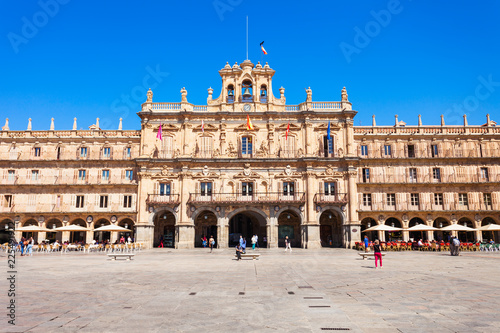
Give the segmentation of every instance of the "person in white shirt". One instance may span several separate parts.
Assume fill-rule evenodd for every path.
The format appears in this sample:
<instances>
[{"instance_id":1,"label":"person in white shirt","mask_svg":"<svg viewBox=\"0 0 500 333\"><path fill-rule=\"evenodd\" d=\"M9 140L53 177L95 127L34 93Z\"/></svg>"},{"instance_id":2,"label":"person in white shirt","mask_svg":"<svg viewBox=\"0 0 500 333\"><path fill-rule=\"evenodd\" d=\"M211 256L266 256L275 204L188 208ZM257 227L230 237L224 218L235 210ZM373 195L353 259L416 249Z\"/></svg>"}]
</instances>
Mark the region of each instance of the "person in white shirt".
<instances>
[{"instance_id":1,"label":"person in white shirt","mask_svg":"<svg viewBox=\"0 0 500 333\"><path fill-rule=\"evenodd\" d=\"M127 241L127 243L132 243L132 240L130 236L128 236Z\"/></svg>"}]
</instances>

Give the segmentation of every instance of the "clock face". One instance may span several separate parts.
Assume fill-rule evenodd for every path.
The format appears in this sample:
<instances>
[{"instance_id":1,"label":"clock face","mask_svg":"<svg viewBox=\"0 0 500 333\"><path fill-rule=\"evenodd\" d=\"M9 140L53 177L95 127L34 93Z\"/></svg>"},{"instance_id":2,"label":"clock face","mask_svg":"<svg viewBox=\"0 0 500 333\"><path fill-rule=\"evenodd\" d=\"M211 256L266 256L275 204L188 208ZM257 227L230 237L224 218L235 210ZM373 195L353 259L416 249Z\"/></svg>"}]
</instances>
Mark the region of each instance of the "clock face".
<instances>
[{"instance_id":1,"label":"clock face","mask_svg":"<svg viewBox=\"0 0 500 333\"><path fill-rule=\"evenodd\" d=\"M246 104L243 106L243 110L247 112L251 110L251 106L250 104Z\"/></svg>"}]
</instances>

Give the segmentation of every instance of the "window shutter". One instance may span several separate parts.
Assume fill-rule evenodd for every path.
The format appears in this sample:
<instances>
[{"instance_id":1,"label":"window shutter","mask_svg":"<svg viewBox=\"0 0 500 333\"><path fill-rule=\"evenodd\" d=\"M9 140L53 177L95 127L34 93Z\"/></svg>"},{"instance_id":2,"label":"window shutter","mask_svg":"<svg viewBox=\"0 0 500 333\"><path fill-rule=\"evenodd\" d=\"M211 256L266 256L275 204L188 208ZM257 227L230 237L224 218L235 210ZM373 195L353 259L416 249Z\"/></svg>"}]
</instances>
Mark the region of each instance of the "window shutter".
<instances>
[{"instance_id":1,"label":"window shutter","mask_svg":"<svg viewBox=\"0 0 500 333\"><path fill-rule=\"evenodd\" d=\"M324 192L324 182L322 181L320 181L318 182L319 186L318 193L323 194Z\"/></svg>"},{"instance_id":2,"label":"window shutter","mask_svg":"<svg viewBox=\"0 0 500 333\"><path fill-rule=\"evenodd\" d=\"M71 206L74 207L76 206L76 196L74 193L71 197Z\"/></svg>"}]
</instances>

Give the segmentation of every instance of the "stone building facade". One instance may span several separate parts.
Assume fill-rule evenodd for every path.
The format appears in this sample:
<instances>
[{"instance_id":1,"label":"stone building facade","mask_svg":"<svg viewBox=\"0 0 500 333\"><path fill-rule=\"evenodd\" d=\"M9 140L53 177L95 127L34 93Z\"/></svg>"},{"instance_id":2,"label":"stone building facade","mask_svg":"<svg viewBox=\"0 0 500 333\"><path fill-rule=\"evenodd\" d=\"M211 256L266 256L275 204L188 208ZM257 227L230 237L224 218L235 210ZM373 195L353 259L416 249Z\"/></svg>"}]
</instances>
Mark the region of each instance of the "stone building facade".
<instances>
[{"instance_id":1,"label":"stone building facade","mask_svg":"<svg viewBox=\"0 0 500 333\"><path fill-rule=\"evenodd\" d=\"M380 223L393 224L406 229L417 223L440 226L452 223L466 224L472 227L500 221L499 185L500 129L488 118L485 126L469 126L465 118L462 126L425 126L407 126L396 118L396 126L377 126L353 127L354 111L344 87L337 102L313 102L311 88L305 90L306 102L287 106L284 87L279 88L279 97L274 96L272 86L274 72L267 63L263 66L246 61L221 68L222 89L218 97L213 97L213 89L208 89L207 105L198 106L188 102L186 89L181 89L181 103L155 103L151 89L138 114L141 120L141 131L101 130L97 122L86 131L74 129L68 131L32 131L30 123L26 131L10 131L7 122L0 135L0 169L2 202L0 223L18 226L36 224L49 228L66 224L80 224L91 229L84 234L37 235L41 238L109 238L113 240L119 235L95 233L91 230L103 224L118 224L132 228L136 240L145 243L147 247L158 246L161 238L165 246L179 248L201 247L201 237L213 235L219 248L233 246L241 235L249 239L255 234L259 236L259 245L272 248L284 245L284 236L290 237L293 246L311 249L327 246L346 247L361 239L363 229ZM380 239L441 238L448 236L439 231L416 235L405 232L369 235ZM491 236L477 233L460 237L478 238Z\"/></svg>"}]
</instances>

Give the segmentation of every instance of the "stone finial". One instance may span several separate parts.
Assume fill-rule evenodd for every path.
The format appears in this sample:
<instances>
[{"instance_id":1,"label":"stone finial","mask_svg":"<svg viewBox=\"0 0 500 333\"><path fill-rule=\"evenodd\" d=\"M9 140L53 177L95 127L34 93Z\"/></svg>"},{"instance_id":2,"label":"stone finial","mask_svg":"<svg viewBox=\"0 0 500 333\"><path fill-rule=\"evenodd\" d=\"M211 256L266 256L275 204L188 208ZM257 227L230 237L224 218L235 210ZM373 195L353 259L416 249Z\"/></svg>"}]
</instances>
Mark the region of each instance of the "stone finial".
<instances>
[{"instance_id":1,"label":"stone finial","mask_svg":"<svg viewBox=\"0 0 500 333\"><path fill-rule=\"evenodd\" d=\"M50 129L51 130L53 131L54 129L54 118L52 116L51 120Z\"/></svg>"},{"instance_id":2,"label":"stone finial","mask_svg":"<svg viewBox=\"0 0 500 333\"><path fill-rule=\"evenodd\" d=\"M280 87L279 89L280 93L280 98L284 98L285 89L284 87Z\"/></svg>"},{"instance_id":3,"label":"stone finial","mask_svg":"<svg viewBox=\"0 0 500 333\"><path fill-rule=\"evenodd\" d=\"M491 126L491 123L490 116L488 113L486 116L487 120L486 124L487 126Z\"/></svg>"},{"instance_id":4,"label":"stone finial","mask_svg":"<svg viewBox=\"0 0 500 333\"><path fill-rule=\"evenodd\" d=\"M153 99L153 93L151 89L150 87L147 93L147 101L145 102L152 103Z\"/></svg>"},{"instance_id":5,"label":"stone finial","mask_svg":"<svg viewBox=\"0 0 500 333\"><path fill-rule=\"evenodd\" d=\"M395 126L397 127L399 125L398 116L396 113L395 118Z\"/></svg>"},{"instance_id":6,"label":"stone finial","mask_svg":"<svg viewBox=\"0 0 500 333\"><path fill-rule=\"evenodd\" d=\"M96 129L99 130L100 129L99 120L101 119L97 118L96 119Z\"/></svg>"},{"instance_id":7,"label":"stone finial","mask_svg":"<svg viewBox=\"0 0 500 333\"><path fill-rule=\"evenodd\" d=\"M5 124L2 128L2 130L7 131L9 131L10 130L9 125L9 120L7 117L6 120Z\"/></svg>"},{"instance_id":8,"label":"stone finial","mask_svg":"<svg viewBox=\"0 0 500 333\"><path fill-rule=\"evenodd\" d=\"M120 117L119 122L118 130L122 130L122 117L121 119Z\"/></svg>"},{"instance_id":9,"label":"stone finial","mask_svg":"<svg viewBox=\"0 0 500 333\"><path fill-rule=\"evenodd\" d=\"M73 126L73 130L77 130L77 119L75 116Z\"/></svg>"},{"instance_id":10,"label":"stone finial","mask_svg":"<svg viewBox=\"0 0 500 333\"><path fill-rule=\"evenodd\" d=\"M445 124L444 115L441 115L441 126L444 126Z\"/></svg>"},{"instance_id":11,"label":"stone finial","mask_svg":"<svg viewBox=\"0 0 500 333\"><path fill-rule=\"evenodd\" d=\"M418 118L418 126L422 126L422 123L421 116L419 113Z\"/></svg>"},{"instance_id":12,"label":"stone finial","mask_svg":"<svg viewBox=\"0 0 500 333\"><path fill-rule=\"evenodd\" d=\"M467 115L465 114L463 115L464 121L464 126L468 126Z\"/></svg>"},{"instance_id":13,"label":"stone finial","mask_svg":"<svg viewBox=\"0 0 500 333\"><path fill-rule=\"evenodd\" d=\"M31 131L32 129L32 120L33 119L29 118L28 127L27 126L27 131Z\"/></svg>"},{"instance_id":14,"label":"stone finial","mask_svg":"<svg viewBox=\"0 0 500 333\"><path fill-rule=\"evenodd\" d=\"M306 90L307 98L306 97L306 102L312 102L312 91L310 87L309 86Z\"/></svg>"},{"instance_id":15,"label":"stone finial","mask_svg":"<svg viewBox=\"0 0 500 333\"><path fill-rule=\"evenodd\" d=\"M261 66L260 62L259 60L256 66L257 70L258 69L262 68L262 64Z\"/></svg>"},{"instance_id":16,"label":"stone finial","mask_svg":"<svg viewBox=\"0 0 500 333\"><path fill-rule=\"evenodd\" d=\"M233 69L237 69L239 67L237 62L235 62L235 63L232 67Z\"/></svg>"},{"instance_id":17,"label":"stone finial","mask_svg":"<svg viewBox=\"0 0 500 333\"><path fill-rule=\"evenodd\" d=\"M224 69L230 69L231 67L227 61L226 64L224 67Z\"/></svg>"},{"instance_id":18,"label":"stone finial","mask_svg":"<svg viewBox=\"0 0 500 333\"><path fill-rule=\"evenodd\" d=\"M372 115L372 126L375 127L376 125L375 115Z\"/></svg>"},{"instance_id":19,"label":"stone finial","mask_svg":"<svg viewBox=\"0 0 500 333\"><path fill-rule=\"evenodd\" d=\"M344 102L348 102L348 96L345 86L344 86L341 93L341 101Z\"/></svg>"},{"instance_id":20,"label":"stone finial","mask_svg":"<svg viewBox=\"0 0 500 333\"><path fill-rule=\"evenodd\" d=\"M264 68L270 68L269 64L268 63L267 61L264 66Z\"/></svg>"},{"instance_id":21,"label":"stone finial","mask_svg":"<svg viewBox=\"0 0 500 333\"><path fill-rule=\"evenodd\" d=\"M184 86L180 91L181 93L181 102L186 102L187 104L187 91Z\"/></svg>"}]
</instances>

